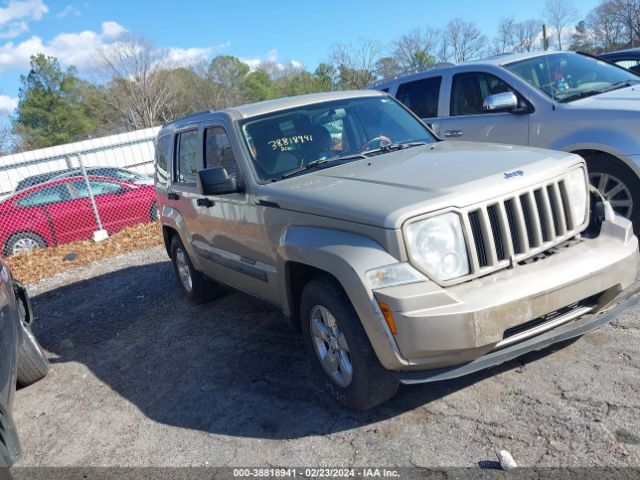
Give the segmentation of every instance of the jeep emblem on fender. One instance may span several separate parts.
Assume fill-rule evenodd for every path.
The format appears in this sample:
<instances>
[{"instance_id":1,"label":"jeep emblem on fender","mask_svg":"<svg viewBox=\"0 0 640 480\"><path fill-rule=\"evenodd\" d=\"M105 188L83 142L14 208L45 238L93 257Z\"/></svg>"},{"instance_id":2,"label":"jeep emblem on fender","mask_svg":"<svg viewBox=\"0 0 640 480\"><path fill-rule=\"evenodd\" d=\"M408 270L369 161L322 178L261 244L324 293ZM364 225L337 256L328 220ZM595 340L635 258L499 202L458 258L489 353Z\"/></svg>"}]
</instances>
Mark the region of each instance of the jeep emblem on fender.
<instances>
[{"instance_id":1,"label":"jeep emblem on fender","mask_svg":"<svg viewBox=\"0 0 640 480\"><path fill-rule=\"evenodd\" d=\"M524 174L525 173L521 170L514 170L516 171L509 172L505 172L504 174L504 178L507 179L517 176L523 176Z\"/></svg>"}]
</instances>

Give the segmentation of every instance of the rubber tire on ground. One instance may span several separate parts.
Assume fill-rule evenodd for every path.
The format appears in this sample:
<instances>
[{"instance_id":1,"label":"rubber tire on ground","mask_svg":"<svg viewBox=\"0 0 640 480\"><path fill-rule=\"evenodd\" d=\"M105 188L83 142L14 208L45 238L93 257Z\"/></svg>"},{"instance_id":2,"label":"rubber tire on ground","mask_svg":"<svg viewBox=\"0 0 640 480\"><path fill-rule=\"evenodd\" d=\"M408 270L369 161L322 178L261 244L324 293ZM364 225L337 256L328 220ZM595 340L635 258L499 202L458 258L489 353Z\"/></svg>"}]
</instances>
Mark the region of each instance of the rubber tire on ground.
<instances>
[{"instance_id":1,"label":"rubber tire on ground","mask_svg":"<svg viewBox=\"0 0 640 480\"><path fill-rule=\"evenodd\" d=\"M25 238L29 238L33 240L38 244L38 248L45 248L47 245L44 239L39 235L35 233L29 232L20 232L11 236L6 243L4 251L6 257L13 255L13 249L16 242L21 239Z\"/></svg>"},{"instance_id":2,"label":"rubber tire on ground","mask_svg":"<svg viewBox=\"0 0 640 480\"><path fill-rule=\"evenodd\" d=\"M392 374L381 365L371 345L360 320L345 292L336 280L328 275L322 275L308 282L303 291L300 308L300 316L303 335L314 368L324 379L333 397L343 405L354 410L363 411L383 403L393 397L397 391L399 383ZM315 305L322 305L332 313L340 329L346 338L353 369L352 381L346 388L336 384L325 371L316 352L313 342L310 323L310 315Z\"/></svg>"},{"instance_id":3,"label":"rubber tire on ground","mask_svg":"<svg viewBox=\"0 0 640 480\"><path fill-rule=\"evenodd\" d=\"M633 204L633 208L630 219L632 221L635 235L640 234L640 180L632 170L614 158L606 155L591 155L585 156L589 173L604 173L612 175L625 183L632 196Z\"/></svg>"},{"instance_id":4,"label":"rubber tire on ground","mask_svg":"<svg viewBox=\"0 0 640 480\"><path fill-rule=\"evenodd\" d=\"M199 304L207 302L213 299L219 295L223 289L223 287L209 279L195 269L179 237L174 235L171 242L171 258L180 288L190 303ZM181 280L176 259L176 254L178 249L182 249L185 254L189 268L192 282L192 288L190 292L185 288Z\"/></svg>"},{"instance_id":5,"label":"rubber tire on ground","mask_svg":"<svg viewBox=\"0 0 640 480\"><path fill-rule=\"evenodd\" d=\"M29 327L20 321L21 339L18 346L17 363L17 382L19 386L24 387L32 384L46 376L49 368L49 362L45 353Z\"/></svg>"}]
</instances>

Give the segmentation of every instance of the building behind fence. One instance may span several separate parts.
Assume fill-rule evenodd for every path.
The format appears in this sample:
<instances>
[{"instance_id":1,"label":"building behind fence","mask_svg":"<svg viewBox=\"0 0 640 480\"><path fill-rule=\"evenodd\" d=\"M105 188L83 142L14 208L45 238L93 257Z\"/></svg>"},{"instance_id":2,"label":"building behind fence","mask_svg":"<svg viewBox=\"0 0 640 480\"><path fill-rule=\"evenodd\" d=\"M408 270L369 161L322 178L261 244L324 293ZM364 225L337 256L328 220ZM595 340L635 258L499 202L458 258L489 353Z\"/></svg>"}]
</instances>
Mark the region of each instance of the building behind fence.
<instances>
[{"instance_id":1,"label":"building behind fence","mask_svg":"<svg viewBox=\"0 0 640 480\"><path fill-rule=\"evenodd\" d=\"M157 127L0 157L0 254L6 256L36 247L52 246L86 238L103 239L108 234L126 227L156 219L155 194L152 183L155 137L160 127Z\"/></svg>"}]
</instances>

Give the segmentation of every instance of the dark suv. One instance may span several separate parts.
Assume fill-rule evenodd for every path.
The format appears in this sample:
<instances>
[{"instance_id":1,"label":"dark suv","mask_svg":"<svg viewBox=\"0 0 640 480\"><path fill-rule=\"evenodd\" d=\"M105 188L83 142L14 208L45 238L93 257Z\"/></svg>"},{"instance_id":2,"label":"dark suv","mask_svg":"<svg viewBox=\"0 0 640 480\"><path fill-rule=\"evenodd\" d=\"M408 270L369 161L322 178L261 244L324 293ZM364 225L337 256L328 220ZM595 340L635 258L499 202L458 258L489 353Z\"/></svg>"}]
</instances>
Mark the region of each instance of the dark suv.
<instances>
[{"instance_id":1,"label":"dark suv","mask_svg":"<svg viewBox=\"0 0 640 480\"><path fill-rule=\"evenodd\" d=\"M48 361L46 356L31 330L33 316L27 292L21 284L13 279L7 265L0 258L0 468L4 466L10 466L18 459L21 450L14 422L11 414L15 393L16 385L27 386L44 377L48 371Z\"/></svg>"}]
</instances>

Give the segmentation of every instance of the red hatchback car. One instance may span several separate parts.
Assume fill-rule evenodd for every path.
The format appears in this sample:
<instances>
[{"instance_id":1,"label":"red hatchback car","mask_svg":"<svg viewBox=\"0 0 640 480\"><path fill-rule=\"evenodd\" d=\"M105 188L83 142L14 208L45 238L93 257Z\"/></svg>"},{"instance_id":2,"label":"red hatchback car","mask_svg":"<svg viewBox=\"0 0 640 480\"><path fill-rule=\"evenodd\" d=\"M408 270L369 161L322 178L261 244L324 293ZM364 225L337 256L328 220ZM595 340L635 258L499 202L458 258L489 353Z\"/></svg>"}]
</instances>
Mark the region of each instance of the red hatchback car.
<instances>
[{"instance_id":1,"label":"red hatchback car","mask_svg":"<svg viewBox=\"0 0 640 480\"><path fill-rule=\"evenodd\" d=\"M0 202L0 246L4 255L8 256L34 248L63 244L78 240L92 238L92 234L98 227L91 203L86 182L82 177L74 177L46 182L20 191ZM88 178L103 228L111 233L140 223L154 221L157 217L155 188L149 185L140 185L97 176L89 176Z\"/></svg>"}]
</instances>

